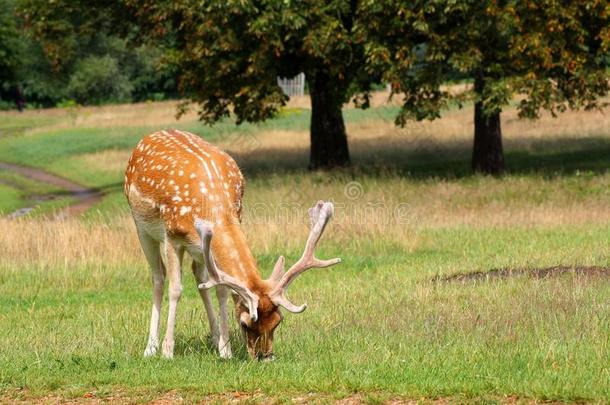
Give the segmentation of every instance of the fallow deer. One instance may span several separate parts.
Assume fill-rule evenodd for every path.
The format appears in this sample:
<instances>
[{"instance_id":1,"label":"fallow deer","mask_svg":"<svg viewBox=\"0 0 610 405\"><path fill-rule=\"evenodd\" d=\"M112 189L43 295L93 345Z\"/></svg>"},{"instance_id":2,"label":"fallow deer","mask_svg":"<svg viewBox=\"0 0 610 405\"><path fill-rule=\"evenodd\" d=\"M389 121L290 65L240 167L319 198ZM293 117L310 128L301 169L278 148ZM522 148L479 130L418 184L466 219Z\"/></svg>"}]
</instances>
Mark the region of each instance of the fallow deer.
<instances>
[{"instance_id":1,"label":"fallow deer","mask_svg":"<svg viewBox=\"0 0 610 405\"><path fill-rule=\"evenodd\" d=\"M230 358L232 354L230 347L227 303L229 291L233 290L237 319L246 339L248 351L251 357L266 360L273 359L273 333L283 318L279 306L293 313L301 313L307 305L296 306L287 299L286 290L296 277L308 269L326 267L339 263L340 259L320 260L314 257L314 250L333 212L333 203L320 201L310 210L311 230L302 256L288 271L284 271L284 258L280 256L269 279L262 278L240 225L244 187L244 179L236 163L229 155L193 134L177 130L156 132L143 138L138 144L130 157L125 176L125 191L136 227L140 243L152 273L152 310L148 340L144 356L156 355L159 345L159 327L161 306L166 276L169 284L169 307L166 332L162 347L163 357L172 358L174 353L174 335L177 305L182 293L181 266L184 251L188 252L193 260L192 268L207 315L213 339L222 358ZM215 286L219 304L220 320L218 324L208 290Z\"/></svg>"}]
</instances>

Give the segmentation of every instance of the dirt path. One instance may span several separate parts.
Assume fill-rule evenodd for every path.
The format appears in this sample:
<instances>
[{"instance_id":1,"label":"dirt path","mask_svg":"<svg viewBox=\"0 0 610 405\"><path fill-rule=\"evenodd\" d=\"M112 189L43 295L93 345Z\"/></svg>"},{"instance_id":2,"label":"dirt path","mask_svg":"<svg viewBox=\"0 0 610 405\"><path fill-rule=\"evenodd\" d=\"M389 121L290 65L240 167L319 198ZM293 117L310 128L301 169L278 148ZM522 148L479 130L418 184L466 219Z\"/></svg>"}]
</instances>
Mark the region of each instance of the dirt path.
<instances>
[{"instance_id":1,"label":"dirt path","mask_svg":"<svg viewBox=\"0 0 610 405\"><path fill-rule=\"evenodd\" d=\"M55 197L68 196L75 198L76 202L62 209L55 214L55 217L62 218L81 214L98 202L102 199L103 193L98 190L87 188L81 185L59 176L54 175L39 169L12 164L13 163L0 162L0 169L11 171L19 175L41 183L45 183L61 189L65 190L65 193L49 194L45 195L46 199ZM9 217L18 217L26 214L34 208L30 207L28 208L23 208L9 215Z\"/></svg>"}]
</instances>

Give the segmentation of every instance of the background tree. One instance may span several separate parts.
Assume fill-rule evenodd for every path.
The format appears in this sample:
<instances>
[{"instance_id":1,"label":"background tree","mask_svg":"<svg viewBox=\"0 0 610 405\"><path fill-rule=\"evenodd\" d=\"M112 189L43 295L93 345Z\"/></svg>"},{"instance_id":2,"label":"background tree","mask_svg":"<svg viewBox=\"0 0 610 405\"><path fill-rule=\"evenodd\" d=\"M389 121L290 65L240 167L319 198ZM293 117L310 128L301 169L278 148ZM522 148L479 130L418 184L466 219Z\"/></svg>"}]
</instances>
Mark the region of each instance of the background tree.
<instances>
[{"instance_id":1,"label":"background tree","mask_svg":"<svg viewBox=\"0 0 610 405\"><path fill-rule=\"evenodd\" d=\"M35 0L24 0L23 12L32 30L41 41L52 63L60 68L78 56L77 45L92 32L115 32L127 38L134 33L124 27L127 22L137 21L138 36L164 48L164 60L176 73L182 95L198 105L200 118L210 124L231 115L237 123L262 121L275 115L287 100L276 81L277 76L290 77L304 71L309 85L312 108L310 169L349 165L350 161L347 138L341 109L343 104L358 93L358 106L367 107L370 85L379 78L364 69L365 35L357 27L366 21L360 21L359 0L262 1L126 0L95 1L75 0L56 0L52 4Z\"/></svg>"},{"instance_id":2,"label":"background tree","mask_svg":"<svg viewBox=\"0 0 610 405\"><path fill-rule=\"evenodd\" d=\"M409 120L435 119L440 116L441 110L454 101L460 105L469 98L474 101L474 144L472 158L472 170L494 174L501 173L504 169L500 113L518 94L520 117L536 118L543 108L554 114L569 108L596 108L599 98L608 93L608 52L610 33L610 7L607 1L578 0L574 1L467 1L435 0L427 2L415 2L403 0L369 1L367 7L369 45L367 52L371 67L385 72L384 78L392 83L394 92L404 94L403 105L397 123L403 125ZM470 93L455 94L443 86L457 74L474 82Z\"/></svg>"},{"instance_id":3,"label":"background tree","mask_svg":"<svg viewBox=\"0 0 610 405\"><path fill-rule=\"evenodd\" d=\"M337 0L333 1L310 0L306 1L179 1L127 0L148 30L158 36L172 35L175 39L168 50L168 59L180 74L180 88L183 94L200 106L199 114L202 120L211 123L233 114L238 124L244 121L257 122L274 116L287 99L277 84L276 76L291 77L303 71L308 81L312 107L310 169L348 165L350 161L347 138L341 108L355 93L363 93L361 106L367 106L369 86L379 77L371 76L364 69L364 54L365 38L356 27L361 24L358 1Z\"/></svg>"},{"instance_id":4,"label":"background tree","mask_svg":"<svg viewBox=\"0 0 610 405\"><path fill-rule=\"evenodd\" d=\"M20 38L18 21L13 0L0 0L0 107L14 106L19 96L20 91L19 84L19 80L20 74L19 69L24 53L24 45Z\"/></svg>"},{"instance_id":5,"label":"background tree","mask_svg":"<svg viewBox=\"0 0 610 405\"><path fill-rule=\"evenodd\" d=\"M65 100L73 100L81 104L95 104L177 98L177 87L173 72L166 67L158 68L161 52L158 46L137 42L138 26L132 23L133 19L126 6L120 1L64 1L48 2L33 0L1 0L17 6L18 14L13 13L11 21L17 28L10 37L21 46L17 80L27 101L34 106L53 106Z\"/></svg>"}]
</instances>

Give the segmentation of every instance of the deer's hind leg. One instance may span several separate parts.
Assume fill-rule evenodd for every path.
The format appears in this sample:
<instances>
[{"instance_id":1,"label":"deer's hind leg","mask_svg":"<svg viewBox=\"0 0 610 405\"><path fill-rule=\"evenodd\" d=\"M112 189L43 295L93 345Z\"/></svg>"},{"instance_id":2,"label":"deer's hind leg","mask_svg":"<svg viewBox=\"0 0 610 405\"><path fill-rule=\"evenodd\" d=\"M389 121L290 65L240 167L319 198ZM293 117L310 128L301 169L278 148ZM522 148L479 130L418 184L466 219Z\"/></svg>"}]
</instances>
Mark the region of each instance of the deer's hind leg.
<instances>
[{"instance_id":1,"label":"deer's hind leg","mask_svg":"<svg viewBox=\"0 0 610 405\"><path fill-rule=\"evenodd\" d=\"M175 341L174 341L176 317L177 306L182 294L182 290L181 271L184 249L180 247L167 237L162 246L162 252L165 264L168 281L168 302L169 300L168 310L167 327L162 349L162 353L165 358L173 358Z\"/></svg>"},{"instance_id":2,"label":"deer's hind leg","mask_svg":"<svg viewBox=\"0 0 610 405\"><path fill-rule=\"evenodd\" d=\"M146 233L138 231L138 235L141 246L148 263L151 271L153 292L152 290L152 307L148 340L144 354L145 357L156 355L159 345L159 328L161 308L164 290L165 268L160 254L159 243Z\"/></svg>"}]
</instances>

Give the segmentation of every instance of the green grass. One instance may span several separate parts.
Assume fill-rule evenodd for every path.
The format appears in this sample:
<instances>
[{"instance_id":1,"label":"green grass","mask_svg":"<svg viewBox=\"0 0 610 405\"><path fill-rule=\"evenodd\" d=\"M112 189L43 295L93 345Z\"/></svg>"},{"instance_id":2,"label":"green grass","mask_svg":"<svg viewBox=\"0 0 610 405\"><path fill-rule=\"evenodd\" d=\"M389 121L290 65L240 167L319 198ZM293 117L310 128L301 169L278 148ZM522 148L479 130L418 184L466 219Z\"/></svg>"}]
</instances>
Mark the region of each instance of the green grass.
<instances>
[{"instance_id":1,"label":"green grass","mask_svg":"<svg viewBox=\"0 0 610 405\"><path fill-rule=\"evenodd\" d=\"M267 396L280 397L306 392L325 392L340 396L359 392L411 397L500 397L506 395L567 401L609 398L610 290L607 278L588 278L569 275L545 280L526 278L460 284L431 282L435 275L513 265L543 265L572 262L608 265L608 257L598 250L609 242L607 227L526 232L520 229L502 229L480 232L466 229L440 230L421 234L426 243L409 255L399 250L380 258L332 244L324 249L324 256L341 255L346 260L339 268L305 276L290 291L295 302L310 302L310 309L301 315L287 315L276 337L277 361L271 364L250 363L235 331L232 335L237 358L222 362L208 342L203 311L190 274L185 275L185 293L179 308L176 360L141 359L146 336L149 308L148 275L143 265L136 269L103 265L82 269L77 263L50 273L38 268L2 269L0 293L0 387L25 387L35 396L58 390L64 395L79 396L94 389L102 396L119 389L149 395L175 389L194 399L208 393L263 391ZM270 256L261 261L262 268L272 267Z\"/></svg>"},{"instance_id":2,"label":"green grass","mask_svg":"<svg viewBox=\"0 0 610 405\"><path fill-rule=\"evenodd\" d=\"M610 172L610 140L608 131L558 139L550 137L506 148L511 172L502 178L471 176L468 171L469 152L463 145L441 144L439 148L379 149L375 159L359 154L354 168L332 173L305 171L298 163L246 161L242 164L247 180L244 228L263 273L268 275L278 254L285 254L290 264L298 258L305 235L301 223L273 216L281 203L293 204L301 210L319 198L336 201L336 213L319 252L320 257L342 256L344 263L332 269L311 271L293 284L288 294L295 303L308 302L308 310L300 315L287 314L275 337L275 363L250 362L232 321L233 360L222 361L209 341L206 318L188 267L184 266L184 294L178 309L176 359L142 358L150 313L150 281L143 255L139 252L122 193L122 165L107 167L92 165L87 154L108 150L129 150L150 128L66 128L0 138L0 160L37 166L108 193L80 222L53 224L27 219L23 223L1 222L7 254L0 254L0 402L53 396L77 399L92 391L98 397L150 400L174 391L188 400L228 399L209 395L240 391L254 402L289 401L310 395L323 401L354 395L370 403L391 399L446 398L450 401L501 401L510 397L540 400L610 402L610 275L584 276L569 274L542 279L526 276L464 282L439 281L437 277L503 268L535 269L560 265L610 267ZM226 122L210 129L194 121L177 124L214 142L226 142L227 137L263 134L269 131L306 131L310 112L289 110L267 124L236 127ZM0 202L13 207L23 203L21 190L54 192L17 176L0 172ZM363 111L345 110L347 123L369 121L388 122L396 112L392 107ZM362 193L352 199L345 190L355 180ZM367 214L370 207L381 207L380 224ZM12 250L7 248L24 233L34 235ZM405 216L397 219L394 209L404 203ZM265 213L249 208L267 206Z\"/></svg>"},{"instance_id":3,"label":"green grass","mask_svg":"<svg viewBox=\"0 0 610 405\"><path fill-rule=\"evenodd\" d=\"M4 213L10 213L20 208L24 205L21 198L21 193L16 189L12 187L2 184L0 184L0 194L3 198L0 198L0 216Z\"/></svg>"}]
</instances>

